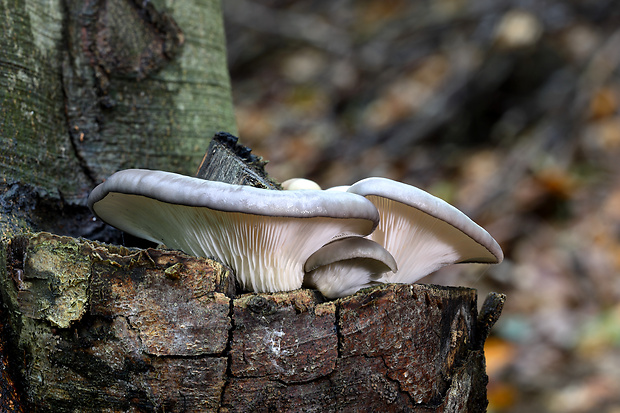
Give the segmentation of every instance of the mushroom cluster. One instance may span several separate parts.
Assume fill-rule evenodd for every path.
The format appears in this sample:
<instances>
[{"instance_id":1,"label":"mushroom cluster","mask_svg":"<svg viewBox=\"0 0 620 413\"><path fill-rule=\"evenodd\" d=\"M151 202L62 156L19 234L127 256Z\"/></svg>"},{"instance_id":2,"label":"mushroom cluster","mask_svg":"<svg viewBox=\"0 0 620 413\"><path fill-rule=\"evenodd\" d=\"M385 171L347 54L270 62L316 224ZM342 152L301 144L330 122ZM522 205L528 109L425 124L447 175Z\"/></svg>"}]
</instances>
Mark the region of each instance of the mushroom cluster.
<instances>
[{"instance_id":1,"label":"mushroom cluster","mask_svg":"<svg viewBox=\"0 0 620 413\"><path fill-rule=\"evenodd\" d=\"M93 190L87 203L95 215L107 223L131 234L197 256L216 258L233 269L241 288L248 291L263 292L288 291L305 286L318 289L328 298L342 297L377 283L412 283L445 265L464 262L499 263L503 258L501 248L489 234L460 211L447 203L415 187L383 178L368 178L350 186L326 190L298 181L283 192L211 181L160 171L132 169L115 173Z\"/></svg>"}]
</instances>

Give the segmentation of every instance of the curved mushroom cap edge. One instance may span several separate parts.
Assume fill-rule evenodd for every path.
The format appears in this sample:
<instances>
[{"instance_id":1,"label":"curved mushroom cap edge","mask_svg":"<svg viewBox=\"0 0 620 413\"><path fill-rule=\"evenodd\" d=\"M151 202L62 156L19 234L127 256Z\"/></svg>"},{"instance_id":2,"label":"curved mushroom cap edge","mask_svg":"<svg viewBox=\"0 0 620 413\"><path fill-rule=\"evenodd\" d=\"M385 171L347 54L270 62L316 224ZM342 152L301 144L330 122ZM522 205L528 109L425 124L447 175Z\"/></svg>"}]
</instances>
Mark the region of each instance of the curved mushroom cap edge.
<instances>
[{"instance_id":1,"label":"curved mushroom cap edge","mask_svg":"<svg viewBox=\"0 0 620 413\"><path fill-rule=\"evenodd\" d=\"M88 206L96 214L96 204L112 192L149 197L165 203L207 208L228 212L235 212L276 217L296 217L301 218L320 217L365 219L374 222L373 230L379 222L378 212L371 202L354 194L343 195L336 192L296 190L286 191L279 191L205 180L168 172L140 169L129 169L117 172L95 188L88 198Z\"/></svg>"},{"instance_id":2,"label":"curved mushroom cap edge","mask_svg":"<svg viewBox=\"0 0 620 413\"><path fill-rule=\"evenodd\" d=\"M385 271L397 272L397 264L393 256L379 244L367 238L354 236L334 240L323 246L309 257L304 266L304 271L309 272L326 265L332 264L336 262L355 259L370 259L378 261L385 265Z\"/></svg>"},{"instance_id":3,"label":"curved mushroom cap edge","mask_svg":"<svg viewBox=\"0 0 620 413\"><path fill-rule=\"evenodd\" d=\"M373 195L393 200L415 208L454 227L482 246L494 257L493 261L471 261L465 260L460 262L500 263L504 257L502 249L494 238L483 228L477 224L461 211L445 201L417 187L386 178L376 177L370 177L357 182L349 187L349 192L367 197Z\"/></svg>"}]
</instances>

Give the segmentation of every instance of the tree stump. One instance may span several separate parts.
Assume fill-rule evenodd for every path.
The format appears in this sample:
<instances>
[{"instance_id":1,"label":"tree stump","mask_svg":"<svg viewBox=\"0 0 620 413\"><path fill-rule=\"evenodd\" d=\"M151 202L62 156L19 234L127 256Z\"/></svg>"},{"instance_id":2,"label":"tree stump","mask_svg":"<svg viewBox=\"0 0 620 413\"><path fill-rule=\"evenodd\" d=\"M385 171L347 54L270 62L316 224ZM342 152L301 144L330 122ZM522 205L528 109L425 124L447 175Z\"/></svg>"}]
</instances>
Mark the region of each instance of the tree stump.
<instances>
[{"instance_id":1,"label":"tree stump","mask_svg":"<svg viewBox=\"0 0 620 413\"><path fill-rule=\"evenodd\" d=\"M188 256L180 252L156 249L131 249L45 233L17 236L4 243L0 253L0 288L12 334L6 335L13 374L27 411L73 412L78 411L212 411L229 412L296 411L313 412L352 411L476 412L486 410L486 375L482 345L503 304L503 297L496 295L478 318L475 289L424 285L381 285L335 301L325 301L318 292L305 289L281 293L236 295L233 272L216 261Z\"/></svg>"}]
</instances>

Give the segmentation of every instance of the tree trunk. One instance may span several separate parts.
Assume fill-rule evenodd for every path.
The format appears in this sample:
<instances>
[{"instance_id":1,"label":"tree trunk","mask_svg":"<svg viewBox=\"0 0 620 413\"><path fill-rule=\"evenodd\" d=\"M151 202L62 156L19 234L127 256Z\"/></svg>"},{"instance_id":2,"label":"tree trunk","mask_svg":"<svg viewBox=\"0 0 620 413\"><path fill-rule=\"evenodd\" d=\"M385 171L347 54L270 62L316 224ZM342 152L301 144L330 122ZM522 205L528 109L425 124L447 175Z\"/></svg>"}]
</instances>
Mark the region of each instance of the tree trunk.
<instances>
[{"instance_id":1,"label":"tree trunk","mask_svg":"<svg viewBox=\"0 0 620 413\"><path fill-rule=\"evenodd\" d=\"M0 136L2 140L0 163L3 178L0 183L2 236L6 237L32 227L73 235L91 235L94 230L86 217L75 219L78 214L88 215L86 209L71 209L83 205L91 188L117 170L138 167L166 170L193 175L211 138L219 129L234 133L236 129L226 63L225 42L220 4L217 0L190 1L74 0L40 2L24 0L0 1Z\"/></svg>"},{"instance_id":2,"label":"tree trunk","mask_svg":"<svg viewBox=\"0 0 620 413\"><path fill-rule=\"evenodd\" d=\"M3 175L0 184L0 312L1 410L6 411L347 411L366 410L438 412L445 411L484 411L486 400L483 343L504 302L500 296L478 318L475 290L417 285L385 285L334 301L326 301L315 291L301 290L285 293L237 295L231 270L212 260L159 249L133 249L107 245L77 237L119 242L118 234L93 218L84 201L91 188L116 170L133 167L160 169L193 175L214 131L235 132L220 10L218 1L54 0L47 2L7 0L0 2L0 169Z\"/></svg>"}]
</instances>

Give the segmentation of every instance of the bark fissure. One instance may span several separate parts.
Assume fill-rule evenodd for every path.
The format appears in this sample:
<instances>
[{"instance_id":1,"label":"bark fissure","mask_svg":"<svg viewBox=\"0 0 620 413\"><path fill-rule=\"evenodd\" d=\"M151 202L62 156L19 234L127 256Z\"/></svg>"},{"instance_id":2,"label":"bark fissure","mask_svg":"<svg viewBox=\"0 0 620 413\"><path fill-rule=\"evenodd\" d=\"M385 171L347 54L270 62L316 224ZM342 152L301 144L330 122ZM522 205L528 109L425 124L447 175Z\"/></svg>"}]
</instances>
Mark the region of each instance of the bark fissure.
<instances>
[{"instance_id":1,"label":"bark fissure","mask_svg":"<svg viewBox=\"0 0 620 413\"><path fill-rule=\"evenodd\" d=\"M335 324L334 328L336 333L337 341L337 356L339 359L343 357L342 353L343 339L340 326L341 321L340 318L340 311L341 309L339 304L335 304Z\"/></svg>"},{"instance_id":2,"label":"bark fissure","mask_svg":"<svg viewBox=\"0 0 620 413\"><path fill-rule=\"evenodd\" d=\"M228 331L226 347L222 354L226 359L226 376L221 390L220 397L220 406L225 408L224 396L228 387L233 376L231 365L232 363L231 349L233 344L233 336L235 328L234 311L234 304L232 298L229 303L228 317L229 317L231 326Z\"/></svg>"},{"instance_id":3,"label":"bark fissure","mask_svg":"<svg viewBox=\"0 0 620 413\"><path fill-rule=\"evenodd\" d=\"M65 109L66 131L69 133L67 137L78 165L84 175L93 187L98 181L93 170L89 167L89 163L84 154L76 143L76 139L79 141L84 139L84 133L80 131L78 125L72 124L69 109L70 94L72 90L67 83L73 76L68 76L68 71L74 71L71 62L75 60L76 56L71 56L72 44L71 45L70 26L71 22L70 17L71 12L69 0L63 0L61 6L63 11L62 32L63 55L61 69L61 87Z\"/></svg>"},{"instance_id":4,"label":"bark fissure","mask_svg":"<svg viewBox=\"0 0 620 413\"><path fill-rule=\"evenodd\" d=\"M408 400L410 404L415 404L415 403L409 392L405 391L402 387L400 382L398 380L390 378L389 375L386 375L386 380L387 380L393 384L398 388L398 392L405 395ZM383 365L386 370L387 370L391 369L386 361L384 356L379 356L378 358L382 361ZM426 406L426 405L423 407L432 407L430 406ZM367 356L365 357L369 357L371 356Z\"/></svg>"}]
</instances>

